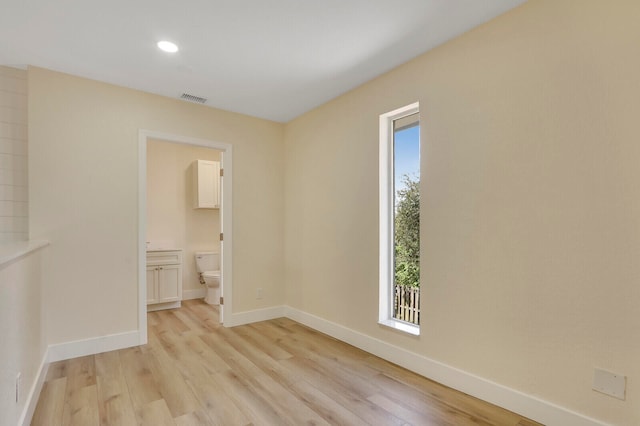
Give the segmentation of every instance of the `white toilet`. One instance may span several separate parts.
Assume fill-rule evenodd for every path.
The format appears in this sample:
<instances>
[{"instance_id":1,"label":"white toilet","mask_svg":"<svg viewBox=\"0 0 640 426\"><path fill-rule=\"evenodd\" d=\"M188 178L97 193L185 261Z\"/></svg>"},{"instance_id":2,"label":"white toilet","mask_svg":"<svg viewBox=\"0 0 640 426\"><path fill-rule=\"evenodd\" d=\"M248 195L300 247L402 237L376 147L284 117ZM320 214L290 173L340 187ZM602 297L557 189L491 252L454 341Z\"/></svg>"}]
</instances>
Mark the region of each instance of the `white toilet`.
<instances>
[{"instance_id":1,"label":"white toilet","mask_svg":"<svg viewBox=\"0 0 640 426\"><path fill-rule=\"evenodd\" d=\"M207 303L213 305L219 305L220 299L220 257L219 253L211 252L195 252L196 269L200 276L200 284L206 284L207 290L204 300Z\"/></svg>"}]
</instances>

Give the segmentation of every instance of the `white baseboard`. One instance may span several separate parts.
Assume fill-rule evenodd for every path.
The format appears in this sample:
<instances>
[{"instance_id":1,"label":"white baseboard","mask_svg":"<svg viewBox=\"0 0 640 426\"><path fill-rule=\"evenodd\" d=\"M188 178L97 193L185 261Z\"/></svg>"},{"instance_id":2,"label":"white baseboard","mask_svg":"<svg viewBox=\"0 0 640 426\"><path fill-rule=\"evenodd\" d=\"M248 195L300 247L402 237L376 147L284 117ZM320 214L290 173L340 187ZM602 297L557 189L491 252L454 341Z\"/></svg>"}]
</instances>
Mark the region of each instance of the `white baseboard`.
<instances>
[{"instance_id":1,"label":"white baseboard","mask_svg":"<svg viewBox=\"0 0 640 426\"><path fill-rule=\"evenodd\" d=\"M225 317L223 325L226 327L231 327L278 318L285 316L286 306L276 306L273 307L242 312L232 314L230 319Z\"/></svg>"},{"instance_id":2,"label":"white baseboard","mask_svg":"<svg viewBox=\"0 0 640 426\"><path fill-rule=\"evenodd\" d=\"M176 309L181 307L181 300L170 302L152 304L148 304L147 307L147 312L151 312L161 310L172 309Z\"/></svg>"},{"instance_id":3,"label":"white baseboard","mask_svg":"<svg viewBox=\"0 0 640 426\"><path fill-rule=\"evenodd\" d=\"M139 345L141 340L140 334L138 330L75 341L60 344L50 345L48 349L48 362L53 362L115 350Z\"/></svg>"},{"instance_id":4,"label":"white baseboard","mask_svg":"<svg viewBox=\"0 0 640 426\"><path fill-rule=\"evenodd\" d=\"M606 424L554 404L437 361L308 313L286 306L273 307L236 313L225 319L224 326L230 327L282 317L286 317L347 343L437 382L547 425L578 426L606 426ZM50 345L43 360L37 379L31 389L28 402L22 415L20 425L29 423L44 381L49 363L57 361L140 345L140 332L136 330L128 332L54 345Z\"/></svg>"},{"instance_id":5,"label":"white baseboard","mask_svg":"<svg viewBox=\"0 0 640 426\"><path fill-rule=\"evenodd\" d=\"M38 401L41 392L47 375L49 365L48 358L48 348L44 353L38 372L28 394L23 411L18 422L18 426L30 426Z\"/></svg>"},{"instance_id":6,"label":"white baseboard","mask_svg":"<svg viewBox=\"0 0 640 426\"><path fill-rule=\"evenodd\" d=\"M200 299L205 297L206 293L206 288L202 288L200 289L187 289L182 291L182 300Z\"/></svg>"},{"instance_id":7,"label":"white baseboard","mask_svg":"<svg viewBox=\"0 0 640 426\"><path fill-rule=\"evenodd\" d=\"M287 306L284 309L284 316L359 348L430 379L521 415L547 425L578 426L606 426L602 422L571 411L557 405L488 380L456 368L431 359L324 319Z\"/></svg>"}]
</instances>

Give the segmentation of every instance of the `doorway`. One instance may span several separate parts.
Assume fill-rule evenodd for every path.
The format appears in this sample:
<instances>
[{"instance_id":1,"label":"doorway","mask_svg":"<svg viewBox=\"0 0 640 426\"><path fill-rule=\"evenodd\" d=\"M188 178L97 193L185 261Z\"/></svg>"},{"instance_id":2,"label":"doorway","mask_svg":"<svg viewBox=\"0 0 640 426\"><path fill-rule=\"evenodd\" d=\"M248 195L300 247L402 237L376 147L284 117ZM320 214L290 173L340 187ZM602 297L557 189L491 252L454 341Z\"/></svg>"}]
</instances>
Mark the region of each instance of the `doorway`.
<instances>
[{"instance_id":1,"label":"doorway","mask_svg":"<svg viewBox=\"0 0 640 426\"><path fill-rule=\"evenodd\" d=\"M148 186L147 177L148 145L154 141L171 144L179 144L197 148L206 148L219 152L221 168L224 172L224 176L221 180L221 206L219 213L221 239L219 250L222 275L221 279L221 289L224 302L220 307L220 322L224 322L225 317L229 318L231 313L232 293L232 235L231 231L232 181L232 149L230 144L183 136L145 130L139 130L139 182L138 199L139 203L138 228L138 284L139 310L138 323L140 339L140 344L145 344L147 340L147 232L148 228L147 205ZM183 266L192 267L191 262L183 262Z\"/></svg>"}]
</instances>

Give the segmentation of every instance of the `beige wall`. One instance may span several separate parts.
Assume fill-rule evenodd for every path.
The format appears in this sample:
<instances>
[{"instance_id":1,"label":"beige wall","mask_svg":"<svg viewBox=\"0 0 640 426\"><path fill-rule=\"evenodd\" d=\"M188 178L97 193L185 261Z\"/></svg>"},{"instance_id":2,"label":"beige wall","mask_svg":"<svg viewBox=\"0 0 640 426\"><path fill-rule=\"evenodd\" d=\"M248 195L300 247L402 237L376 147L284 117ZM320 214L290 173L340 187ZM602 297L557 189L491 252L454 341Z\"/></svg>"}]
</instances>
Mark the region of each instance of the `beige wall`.
<instances>
[{"instance_id":1,"label":"beige wall","mask_svg":"<svg viewBox=\"0 0 640 426\"><path fill-rule=\"evenodd\" d=\"M531 0L523 6L291 122L286 126L36 68L29 69L30 237L51 240L46 267L44 320L49 343L58 343L128 331L137 328L137 218L138 128L232 143L233 147L234 312L285 304L536 397L615 424L639 424L640 332L640 262L640 214L637 113L640 109L640 58L637 54L639 4L631 0ZM378 115L417 100L421 101L422 131L423 326L420 338L406 336L377 325L378 287ZM594 366L628 376L627 401L619 401L590 390ZM254 299L257 287L264 288L264 300Z\"/></svg>"},{"instance_id":2,"label":"beige wall","mask_svg":"<svg viewBox=\"0 0 640 426\"><path fill-rule=\"evenodd\" d=\"M220 251L220 209L194 209L193 164L195 160L220 161L220 150L154 140L149 140L147 144L147 240L152 243L164 241L173 242L174 247L183 249L183 290L203 290L195 265L195 251Z\"/></svg>"},{"instance_id":3,"label":"beige wall","mask_svg":"<svg viewBox=\"0 0 640 426\"><path fill-rule=\"evenodd\" d=\"M27 82L27 72L24 70L0 66L0 242L23 241L27 239L28 232L27 203Z\"/></svg>"},{"instance_id":4,"label":"beige wall","mask_svg":"<svg viewBox=\"0 0 640 426\"><path fill-rule=\"evenodd\" d=\"M640 3L635 1L565 0L534 0L287 124L285 131L285 263L288 305L506 386L605 421L625 425L640 424L640 308L640 226L639 165L640 57L638 53ZM423 318L420 338L406 336L378 325L378 115L420 100L422 127L422 264ZM627 401L620 401L590 390L594 366L628 376Z\"/></svg>"},{"instance_id":5,"label":"beige wall","mask_svg":"<svg viewBox=\"0 0 640 426\"><path fill-rule=\"evenodd\" d=\"M137 329L138 177L138 130L143 129L228 143L233 146L233 277L234 313L283 303L283 124L266 121L37 68L29 68L29 128L30 238L50 240L51 244L44 297L47 301L44 315L50 345L129 331ZM255 296L258 286L264 289L264 298L256 301Z\"/></svg>"},{"instance_id":6,"label":"beige wall","mask_svg":"<svg viewBox=\"0 0 640 426\"><path fill-rule=\"evenodd\" d=\"M0 349L0 425L17 425L20 416L24 411L29 393L36 380L45 351L45 342L43 320L41 313L42 299L42 263L47 255L47 249L43 248L0 266L0 341L3 345ZM22 387L17 405L15 401L15 386L17 373L21 373ZM4 245L2 249L3 255L11 246Z\"/></svg>"}]
</instances>

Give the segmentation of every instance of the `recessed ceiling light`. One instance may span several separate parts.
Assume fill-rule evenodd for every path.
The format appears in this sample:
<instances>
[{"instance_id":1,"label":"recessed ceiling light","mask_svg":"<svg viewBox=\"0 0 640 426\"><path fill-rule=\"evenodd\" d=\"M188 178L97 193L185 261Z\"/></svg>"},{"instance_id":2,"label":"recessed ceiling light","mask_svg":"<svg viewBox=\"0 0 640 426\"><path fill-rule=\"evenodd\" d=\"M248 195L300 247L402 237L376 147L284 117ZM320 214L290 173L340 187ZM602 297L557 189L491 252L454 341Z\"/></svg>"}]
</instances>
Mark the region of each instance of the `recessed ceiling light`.
<instances>
[{"instance_id":1,"label":"recessed ceiling light","mask_svg":"<svg viewBox=\"0 0 640 426\"><path fill-rule=\"evenodd\" d=\"M165 52L174 53L178 51L178 46L175 44L171 42L167 41L159 41L157 44L158 48L159 48Z\"/></svg>"}]
</instances>

